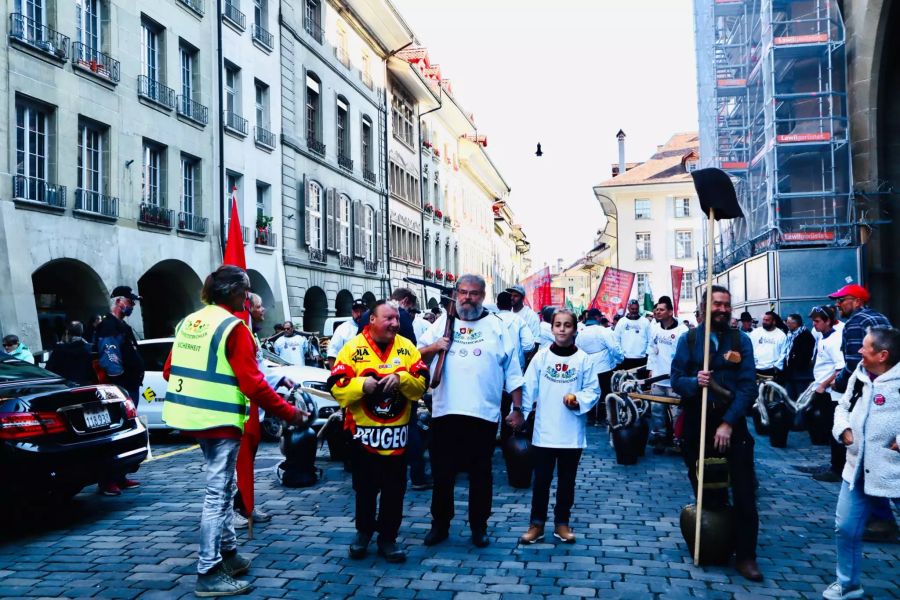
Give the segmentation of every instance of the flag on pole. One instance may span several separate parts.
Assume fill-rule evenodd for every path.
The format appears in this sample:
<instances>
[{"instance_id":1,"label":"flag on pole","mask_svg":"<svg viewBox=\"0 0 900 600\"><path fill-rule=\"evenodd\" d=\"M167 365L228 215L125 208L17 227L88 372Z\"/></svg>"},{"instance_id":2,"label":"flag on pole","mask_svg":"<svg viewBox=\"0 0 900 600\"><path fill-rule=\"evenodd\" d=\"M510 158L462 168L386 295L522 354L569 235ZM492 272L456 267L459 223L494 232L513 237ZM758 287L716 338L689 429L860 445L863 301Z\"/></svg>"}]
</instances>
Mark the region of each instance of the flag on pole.
<instances>
[{"instance_id":1,"label":"flag on pole","mask_svg":"<svg viewBox=\"0 0 900 600\"><path fill-rule=\"evenodd\" d=\"M684 267L674 266L670 266L672 287L672 299L674 312L674 316L678 317L680 297L682 290Z\"/></svg>"},{"instance_id":2,"label":"flag on pole","mask_svg":"<svg viewBox=\"0 0 900 600\"><path fill-rule=\"evenodd\" d=\"M644 311L648 312L652 312L655 306L655 302L649 280L648 279L647 284L644 293L643 298L639 299L642 303Z\"/></svg>"},{"instance_id":3,"label":"flag on pole","mask_svg":"<svg viewBox=\"0 0 900 600\"><path fill-rule=\"evenodd\" d=\"M232 191L230 213L228 228L227 239L223 259L223 265L232 265L240 268L246 270L246 263L243 240L243 235L239 217L236 194L238 189L233 186Z\"/></svg>"}]
</instances>

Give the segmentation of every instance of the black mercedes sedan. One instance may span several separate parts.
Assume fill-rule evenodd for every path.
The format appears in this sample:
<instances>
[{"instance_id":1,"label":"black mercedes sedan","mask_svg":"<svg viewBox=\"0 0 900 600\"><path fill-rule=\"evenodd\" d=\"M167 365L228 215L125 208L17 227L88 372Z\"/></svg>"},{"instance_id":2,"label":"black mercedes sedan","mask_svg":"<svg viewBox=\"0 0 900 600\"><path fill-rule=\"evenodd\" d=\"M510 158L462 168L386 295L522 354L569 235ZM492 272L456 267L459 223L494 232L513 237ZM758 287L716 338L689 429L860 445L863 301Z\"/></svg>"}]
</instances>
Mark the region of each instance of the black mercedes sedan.
<instances>
[{"instance_id":1,"label":"black mercedes sedan","mask_svg":"<svg viewBox=\"0 0 900 600\"><path fill-rule=\"evenodd\" d=\"M44 369L16 359L2 359L0 363L0 502L50 496L63 499L74 496L85 486L98 482L104 474L112 469L133 472L147 456L148 432L138 418L134 404L125 391L114 385L77 386Z\"/></svg>"}]
</instances>

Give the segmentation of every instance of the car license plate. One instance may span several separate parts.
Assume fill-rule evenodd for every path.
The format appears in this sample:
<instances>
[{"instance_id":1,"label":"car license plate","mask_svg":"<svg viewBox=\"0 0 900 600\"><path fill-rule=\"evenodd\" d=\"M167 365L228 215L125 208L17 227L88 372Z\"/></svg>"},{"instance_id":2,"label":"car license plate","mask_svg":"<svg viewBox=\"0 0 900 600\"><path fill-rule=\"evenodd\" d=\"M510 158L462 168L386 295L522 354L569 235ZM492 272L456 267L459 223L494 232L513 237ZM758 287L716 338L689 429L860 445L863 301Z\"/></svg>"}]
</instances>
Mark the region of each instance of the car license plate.
<instances>
[{"instance_id":1,"label":"car license plate","mask_svg":"<svg viewBox=\"0 0 900 600\"><path fill-rule=\"evenodd\" d=\"M84 409L84 415L85 423L88 429L95 429L101 427L111 425L111 419L107 408L105 406L95 409Z\"/></svg>"}]
</instances>

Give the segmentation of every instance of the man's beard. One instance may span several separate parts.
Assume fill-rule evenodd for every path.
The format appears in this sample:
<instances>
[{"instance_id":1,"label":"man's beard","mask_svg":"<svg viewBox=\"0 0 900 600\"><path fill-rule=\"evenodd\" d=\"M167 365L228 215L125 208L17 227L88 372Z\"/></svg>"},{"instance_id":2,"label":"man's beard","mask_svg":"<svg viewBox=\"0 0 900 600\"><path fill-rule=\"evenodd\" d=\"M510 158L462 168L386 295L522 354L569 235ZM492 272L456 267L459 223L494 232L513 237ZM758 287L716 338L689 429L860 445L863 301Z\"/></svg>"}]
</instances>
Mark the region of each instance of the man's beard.
<instances>
[{"instance_id":1,"label":"man's beard","mask_svg":"<svg viewBox=\"0 0 900 600\"><path fill-rule=\"evenodd\" d=\"M719 312L713 311L711 317L712 324L712 328L718 330L723 330L730 327L731 319L731 312Z\"/></svg>"},{"instance_id":2,"label":"man's beard","mask_svg":"<svg viewBox=\"0 0 900 600\"><path fill-rule=\"evenodd\" d=\"M769 326L763 325L763 328L767 331L773 331L775 328L774 324Z\"/></svg>"},{"instance_id":3,"label":"man's beard","mask_svg":"<svg viewBox=\"0 0 900 600\"><path fill-rule=\"evenodd\" d=\"M481 303L473 304L464 303L460 301L456 301L456 310L458 318L465 321L472 321L480 317L483 311L483 306Z\"/></svg>"}]
</instances>

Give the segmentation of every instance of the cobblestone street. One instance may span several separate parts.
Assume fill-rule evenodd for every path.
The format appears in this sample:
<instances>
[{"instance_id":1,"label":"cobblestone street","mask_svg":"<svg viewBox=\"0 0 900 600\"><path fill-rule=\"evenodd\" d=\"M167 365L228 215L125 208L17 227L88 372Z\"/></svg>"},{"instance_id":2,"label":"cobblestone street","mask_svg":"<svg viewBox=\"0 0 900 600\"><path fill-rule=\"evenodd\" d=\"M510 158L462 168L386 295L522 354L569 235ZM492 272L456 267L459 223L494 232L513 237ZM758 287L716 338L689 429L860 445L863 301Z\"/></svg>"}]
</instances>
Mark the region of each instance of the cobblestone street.
<instances>
[{"instance_id":1,"label":"cobblestone street","mask_svg":"<svg viewBox=\"0 0 900 600\"><path fill-rule=\"evenodd\" d=\"M257 498L274 517L270 523L257 527L252 542L241 532L241 551L254 559L248 578L256 585L252 598L471 598L597 597L606 598L817 598L834 577L833 514L839 485L818 483L792 466L825 462L828 448L811 447L805 433L791 433L788 450L772 449L764 438L756 442L761 522L759 561L766 578L762 584L750 584L729 568L693 568L678 527L679 508L689 501L689 488L680 458L650 455L632 467L618 466L602 430L590 429L590 446L581 462L573 523L579 541L572 545L545 543L521 548L515 542L527 526L531 491L509 488L499 450L495 455L495 497L490 530L492 545L478 550L468 542L464 481L457 493L457 513L448 542L430 549L421 544L429 525L430 491L408 492L401 538L410 552L406 565L389 565L373 554L360 562L347 558L347 546L354 532L350 479L339 464L323 460L325 479L311 490L282 489L272 473L280 455L275 444L262 447L258 458ZM96 496L94 487L79 495L64 516L25 524L25 531L4 537L0 546L0 597L193 598L199 514L203 495L199 449L163 456L190 443L169 443L154 448L157 459L144 464L139 473L142 486L115 499ZM900 545L865 545L863 583L869 598L898 598Z\"/></svg>"}]
</instances>

